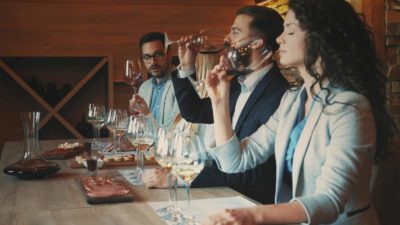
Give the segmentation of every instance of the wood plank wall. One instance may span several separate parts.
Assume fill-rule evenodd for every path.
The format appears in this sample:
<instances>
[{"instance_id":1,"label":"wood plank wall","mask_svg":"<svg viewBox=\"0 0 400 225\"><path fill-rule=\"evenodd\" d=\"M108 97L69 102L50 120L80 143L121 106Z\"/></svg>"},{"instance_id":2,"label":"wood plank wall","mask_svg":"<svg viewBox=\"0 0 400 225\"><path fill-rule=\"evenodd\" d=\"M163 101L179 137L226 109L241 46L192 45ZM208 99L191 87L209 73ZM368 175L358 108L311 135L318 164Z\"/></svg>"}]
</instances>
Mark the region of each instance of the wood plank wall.
<instances>
[{"instance_id":1,"label":"wood plank wall","mask_svg":"<svg viewBox=\"0 0 400 225\"><path fill-rule=\"evenodd\" d=\"M123 63L126 58L137 56L138 50L138 38L146 32L155 31L167 31L171 39L206 29L228 32L235 16L236 10L242 6L254 4L254 0L114 0L1 0L0 5L0 57L60 57L111 56L112 60L111 64L115 82L122 81ZM22 136L18 112L31 109L38 105L18 85L0 72L0 117L8 120L0 120L0 151L5 140L21 140ZM126 88L121 85L115 85L122 93L117 93L116 98L123 96L123 100L116 99L117 104L126 105ZM86 98L96 92L88 90L82 96ZM25 71L34 66L30 65L25 68L19 68L20 71ZM58 80L62 78L62 73L57 72ZM9 127L15 127L11 132Z\"/></svg>"},{"instance_id":2,"label":"wood plank wall","mask_svg":"<svg viewBox=\"0 0 400 225\"><path fill-rule=\"evenodd\" d=\"M167 31L171 39L195 32L205 28L228 32L235 15L235 11L243 5L254 4L254 0L151 0L43 0L5 0L0 3L0 56L71 56L112 55L114 59L114 68L115 80L121 80L122 68L124 59L137 54L139 37L148 31Z\"/></svg>"}]
</instances>

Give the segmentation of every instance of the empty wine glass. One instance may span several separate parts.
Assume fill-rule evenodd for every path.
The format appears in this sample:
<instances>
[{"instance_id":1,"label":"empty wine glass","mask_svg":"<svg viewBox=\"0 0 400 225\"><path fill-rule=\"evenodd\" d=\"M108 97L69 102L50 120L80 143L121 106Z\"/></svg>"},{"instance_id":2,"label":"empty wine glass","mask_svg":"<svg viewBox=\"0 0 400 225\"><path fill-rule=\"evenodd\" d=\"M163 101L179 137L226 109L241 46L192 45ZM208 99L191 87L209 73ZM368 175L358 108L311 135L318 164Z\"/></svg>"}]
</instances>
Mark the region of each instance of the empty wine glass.
<instances>
[{"instance_id":1,"label":"empty wine glass","mask_svg":"<svg viewBox=\"0 0 400 225\"><path fill-rule=\"evenodd\" d=\"M180 178L185 182L187 199L186 215L182 215L185 220L185 224L195 224L194 217L189 215L190 205L190 186L192 182L203 169L205 164L206 156L204 149L200 140L199 136L195 134L190 134L182 132L178 132L175 136L173 145L175 149L174 155L174 159L172 165L172 174Z\"/></svg>"},{"instance_id":2,"label":"empty wine glass","mask_svg":"<svg viewBox=\"0 0 400 225\"><path fill-rule=\"evenodd\" d=\"M117 155L120 150L122 136L124 135L127 128L128 122L128 115L126 111L127 110L120 109L116 109L110 108L106 116L105 125L113 135L114 139L114 154Z\"/></svg>"},{"instance_id":3,"label":"empty wine glass","mask_svg":"<svg viewBox=\"0 0 400 225\"><path fill-rule=\"evenodd\" d=\"M136 116L130 116L128 126L126 133L127 138L132 144L136 149L136 151L139 155L139 166L137 171L137 175L138 183L142 184L141 178L144 171L144 153L151 147L154 142L155 137L153 125L151 119L141 115Z\"/></svg>"},{"instance_id":4,"label":"empty wine glass","mask_svg":"<svg viewBox=\"0 0 400 225\"><path fill-rule=\"evenodd\" d=\"M104 106L92 103L89 103L88 108L88 110L86 116L87 121L92 125L93 129L93 140L91 145L91 149L96 150L102 150L105 148L104 147L100 141L99 143L100 133L101 128L104 124L105 114L105 110Z\"/></svg>"}]
</instances>

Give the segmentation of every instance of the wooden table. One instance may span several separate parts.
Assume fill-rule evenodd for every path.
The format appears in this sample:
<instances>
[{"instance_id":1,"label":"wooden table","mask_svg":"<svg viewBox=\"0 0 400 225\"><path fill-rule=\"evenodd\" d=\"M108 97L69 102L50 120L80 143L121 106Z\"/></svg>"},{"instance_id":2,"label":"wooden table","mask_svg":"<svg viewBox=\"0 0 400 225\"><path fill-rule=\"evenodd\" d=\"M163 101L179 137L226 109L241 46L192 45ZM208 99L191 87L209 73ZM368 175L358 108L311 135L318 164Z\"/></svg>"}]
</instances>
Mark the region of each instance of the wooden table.
<instances>
[{"instance_id":1,"label":"wooden table","mask_svg":"<svg viewBox=\"0 0 400 225\"><path fill-rule=\"evenodd\" d=\"M24 142L6 142L3 149L0 164L1 173L0 178L0 225L7 225L73 225L77 224L90 225L105 225L144 224L148 225L155 224L164 224L147 203L147 201L167 201L167 190L159 189L148 189L142 186L132 186L135 198L135 202L127 203L92 205L87 204L84 196L76 180L76 178L85 174L86 169L70 169L64 160L58 161L62 168L58 173L46 179L34 180L22 180L12 176L6 175L2 172L5 166L17 161L22 157L24 149ZM241 195L230 188L221 187L223 188L210 188L192 189L192 198L195 199L236 196ZM40 141L40 146L41 152L53 149L59 144L69 140L52 140L50 141ZM178 191L179 199L184 199L184 191ZM110 173L109 169L100 169L98 173Z\"/></svg>"}]
</instances>

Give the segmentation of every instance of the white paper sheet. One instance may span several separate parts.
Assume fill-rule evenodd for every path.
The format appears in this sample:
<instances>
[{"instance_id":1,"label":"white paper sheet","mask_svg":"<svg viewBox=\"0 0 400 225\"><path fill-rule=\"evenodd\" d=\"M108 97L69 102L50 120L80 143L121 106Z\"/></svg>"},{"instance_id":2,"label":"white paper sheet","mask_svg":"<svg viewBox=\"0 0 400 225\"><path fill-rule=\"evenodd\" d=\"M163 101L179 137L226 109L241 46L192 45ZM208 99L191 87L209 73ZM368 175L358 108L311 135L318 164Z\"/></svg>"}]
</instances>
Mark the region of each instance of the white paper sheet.
<instances>
[{"instance_id":1,"label":"white paper sheet","mask_svg":"<svg viewBox=\"0 0 400 225\"><path fill-rule=\"evenodd\" d=\"M189 212L190 215L195 217L196 223L204 220L211 214L224 209L233 208L242 208L249 207L257 205L256 204L246 199L241 196L234 196L236 197L213 198L209 199L191 200ZM168 224L176 224L171 222L170 222L163 219L163 215L157 210L166 206L168 202L148 202L152 209L159 215L162 220ZM178 201L178 208L187 208L187 201Z\"/></svg>"}]
</instances>

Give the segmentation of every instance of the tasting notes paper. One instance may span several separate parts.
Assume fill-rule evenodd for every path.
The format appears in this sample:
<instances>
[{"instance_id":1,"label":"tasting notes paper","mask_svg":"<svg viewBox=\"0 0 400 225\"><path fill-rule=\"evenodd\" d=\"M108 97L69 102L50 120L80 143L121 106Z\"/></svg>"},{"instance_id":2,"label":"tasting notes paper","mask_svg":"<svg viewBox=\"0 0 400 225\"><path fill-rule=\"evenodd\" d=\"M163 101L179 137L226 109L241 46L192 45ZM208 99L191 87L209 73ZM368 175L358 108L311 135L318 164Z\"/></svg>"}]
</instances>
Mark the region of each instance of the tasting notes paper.
<instances>
[{"instance_id":1,"label":"tasting notes paper","mask_svg":"<svg viewBox=\"0 0 400 225\"><path fill-rule=\"evenodd\" d=\"M199 222L204 220L211 214L224 209L235 208L242 208L249 207L257 205L241 196L236 196L234 197L212 198L208 199L204 199L192 200L190 205L189 214L195 218L196 222ZM164 215L163 211L158 209L164 208L169 202L147 202L150 206L162 220L168 224L177 224L167 219L169 218ZM186 200L178 201L178 208L187 208L186 204Z\"/></svg>"}]
</instances>

